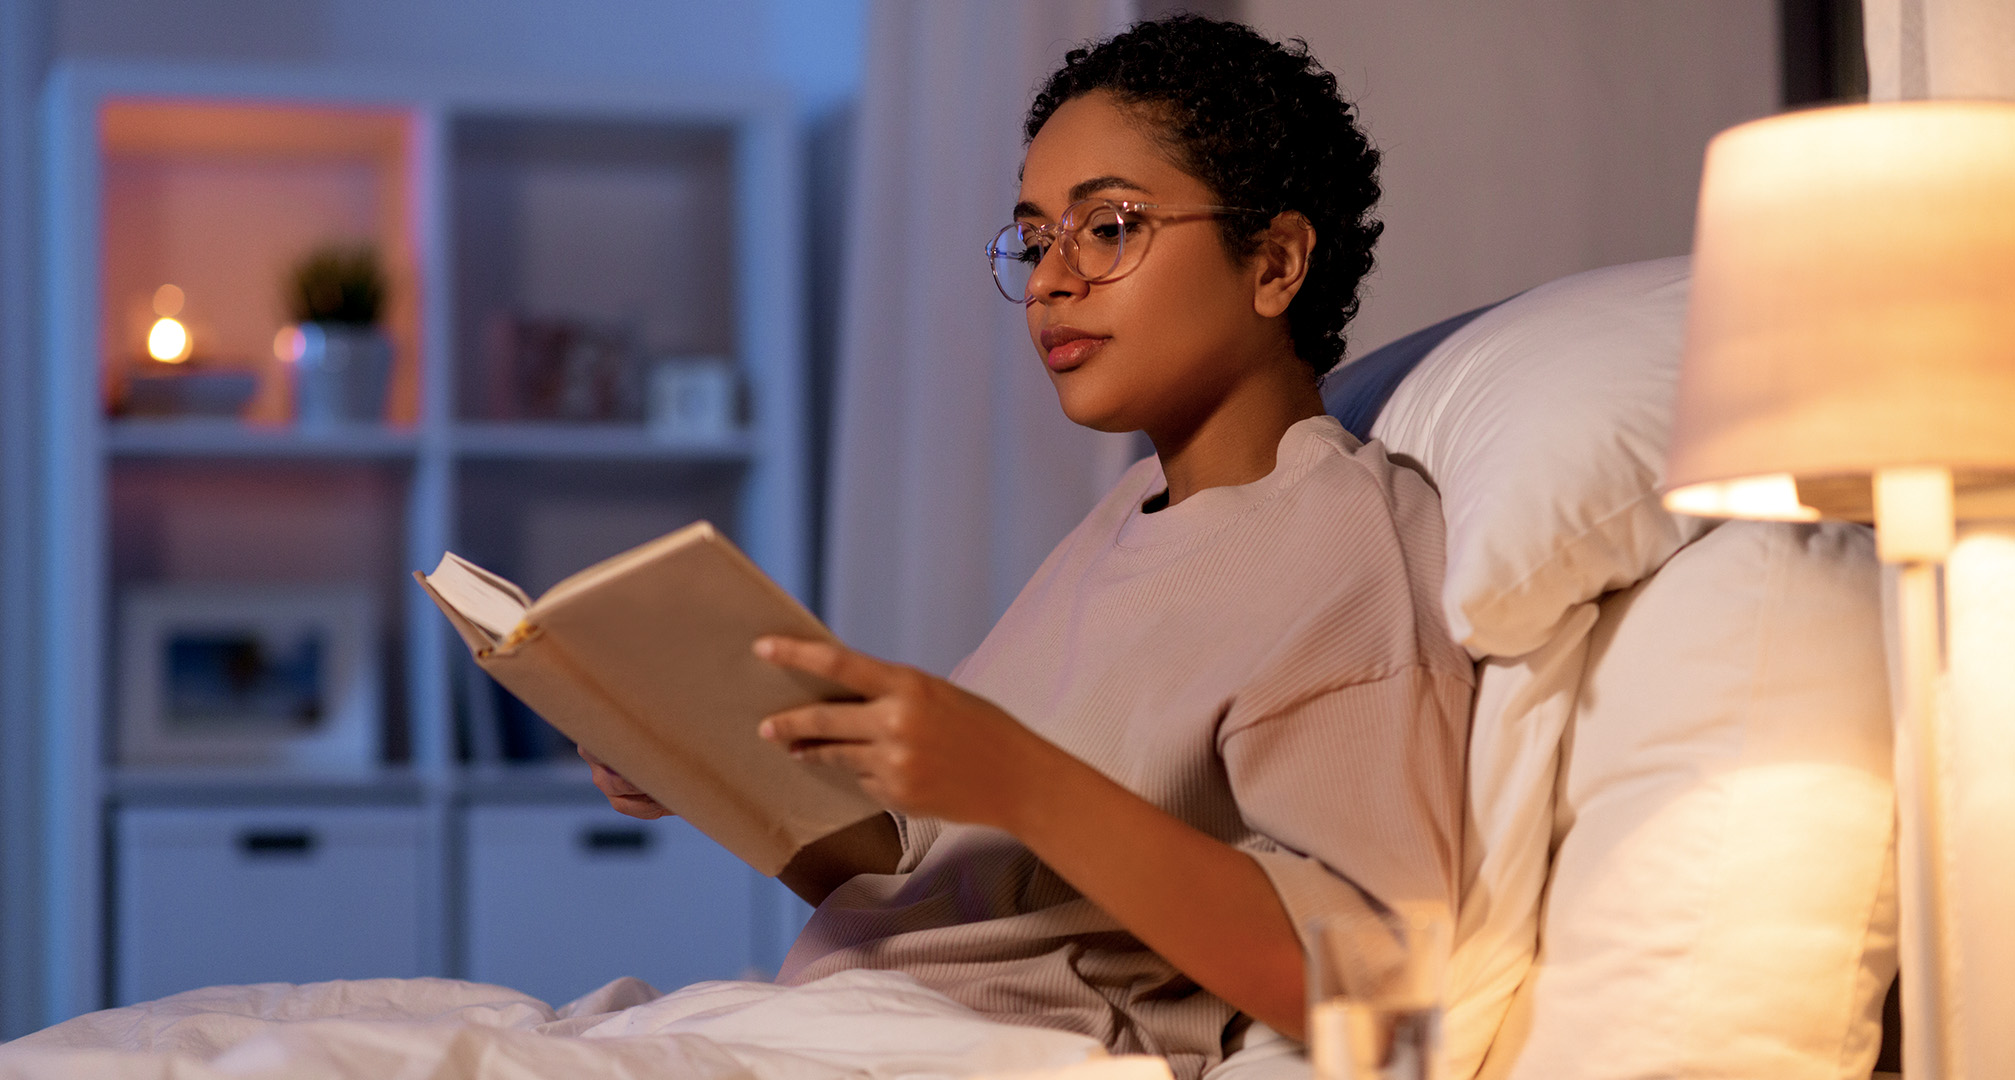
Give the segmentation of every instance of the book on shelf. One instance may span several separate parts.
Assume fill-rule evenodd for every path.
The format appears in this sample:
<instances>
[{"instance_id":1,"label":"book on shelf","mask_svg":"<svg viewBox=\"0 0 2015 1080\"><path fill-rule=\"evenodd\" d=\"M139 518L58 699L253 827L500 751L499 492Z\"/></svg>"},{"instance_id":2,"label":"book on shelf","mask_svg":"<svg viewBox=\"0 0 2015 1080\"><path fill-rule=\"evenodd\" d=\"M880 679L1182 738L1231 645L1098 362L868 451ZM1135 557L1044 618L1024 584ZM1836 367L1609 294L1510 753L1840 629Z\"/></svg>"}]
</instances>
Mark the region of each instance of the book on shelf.
<instances>
[{"instance_id":1,"label":"book on shelf","mask_svg":"<svg viewBox=\"0 0 2015 1080\"><path fill-rule=\"evenodd\" d=\"M776 876L805 845L882 811L844 770L801 762L755 733L762 717L794 706L855 696L836 684L758 659L750 649L757 637L771 634L836 641L818 620L709 524L701 521L577 572L534 600L515 584L449 552L432 573L414 575L461 635L478 665L555 727L665 806L763 873Z\"/></svg>"}]
</instances>

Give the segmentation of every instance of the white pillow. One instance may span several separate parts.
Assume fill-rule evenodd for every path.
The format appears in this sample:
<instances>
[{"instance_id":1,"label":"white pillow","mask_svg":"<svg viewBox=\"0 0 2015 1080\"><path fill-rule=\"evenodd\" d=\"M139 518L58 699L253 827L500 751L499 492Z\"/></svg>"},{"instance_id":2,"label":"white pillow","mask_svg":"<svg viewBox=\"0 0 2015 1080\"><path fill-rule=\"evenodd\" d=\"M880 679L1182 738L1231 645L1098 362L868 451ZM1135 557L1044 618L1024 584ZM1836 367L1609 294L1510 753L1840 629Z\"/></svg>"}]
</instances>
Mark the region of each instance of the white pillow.
<instances>
[{"instance_id":1,"label":"white pillow","mask_svg":"<svg viewBox=\"0 0 2015 1080\"><path fill-rule=\"evenodd\" d=\"M1477 656L1517 657L1545 646L1575 606L1646 577L1705 525L1664 512L1657 497L1682 337L1689 262L1683 256L1585 272L1537 287L1486 312L1444 340L1399 386L1372 427L1373 437L1421 464L1440 490L1448 537L1443 607L1453 635Z\"/></svg>"},{"instance_id":2,"label":"white pillow","mask_svg":"<svg viewBox=\"0 0 2015 1080\"><path fill-rule=\"evenodd\" d=\"M1603 602L1561 768L1557 851L1542 919L1540 956L1491 1052L1484 1075L1551 1080L1689 1077L1866 1078L1879 1046L1881 1001L1896 969L1890 722L1876 561L1870 532L1856 525L1724 524L1680 552L1647 582Z\"/></svg>"},{"instance_id":3,"label":"white pillow","mask_svg":"<svg viewBox=\"0 0 2015 1080\"><path fill-rule=\"evenodd\" d=\"M1448 541L1443 607L1451 629L1481 662L1470 748L1462 905L1448 974L1447 1065L1452 1080L1468 1080L1481 1062L1526 973L1537 945L1540 897L1547 876L1557 751L1579 684L1595 597L1646 577L1706 525L1666 514L1656 498L1682 335L1688 261L1676 258L1589 271L1544 285L1504 302L1449 336L1401 383L1373 425L1371 435L1421 466L1440 491Z\"/></svg>"}]
</instances>

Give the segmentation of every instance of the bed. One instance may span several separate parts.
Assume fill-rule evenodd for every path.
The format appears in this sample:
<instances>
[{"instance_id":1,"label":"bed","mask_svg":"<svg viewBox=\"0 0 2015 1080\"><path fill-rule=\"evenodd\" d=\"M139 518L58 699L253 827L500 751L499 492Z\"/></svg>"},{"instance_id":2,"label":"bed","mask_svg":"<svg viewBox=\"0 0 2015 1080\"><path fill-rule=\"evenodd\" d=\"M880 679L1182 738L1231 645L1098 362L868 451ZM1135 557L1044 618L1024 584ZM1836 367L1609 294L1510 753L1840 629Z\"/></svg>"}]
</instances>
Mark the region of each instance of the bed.
<instances>
[{"instance_id":1,"label":"bed","mask_svg":"<svg viewBox=\"0 0 2015 1080\"><path fill-rule=\"evenodd\" d=\"M1868 1077L1881 1039L1880 1009L1896 969L1890 733L1876 561L1869 532L1854 525L1719 524L1667 514L1656 497L1688 281L1684 258L1577 274L1439 325L1353 363L1324 387L1332 413L1422 470L1441 491L1449 536L1444 611L1480 668L1470 759L1464 895L1449 972L1445 1076L1493 1078ZM851 972L795 990L758 983L705 983L666 994L627 978L558 1008L505 988L438 979L212 988L78 1018L0 1047L0 1077L433 1077L681 1076L708 1080L1011 1075L1148 1080L1168 1074L1155 1058L1109 1058L1085 1036L991 1023L895 973ZM1297 1046L1261 1031L1209 1080L1285 1080L1308 1075Z\"/></svg>"}]
</instances>

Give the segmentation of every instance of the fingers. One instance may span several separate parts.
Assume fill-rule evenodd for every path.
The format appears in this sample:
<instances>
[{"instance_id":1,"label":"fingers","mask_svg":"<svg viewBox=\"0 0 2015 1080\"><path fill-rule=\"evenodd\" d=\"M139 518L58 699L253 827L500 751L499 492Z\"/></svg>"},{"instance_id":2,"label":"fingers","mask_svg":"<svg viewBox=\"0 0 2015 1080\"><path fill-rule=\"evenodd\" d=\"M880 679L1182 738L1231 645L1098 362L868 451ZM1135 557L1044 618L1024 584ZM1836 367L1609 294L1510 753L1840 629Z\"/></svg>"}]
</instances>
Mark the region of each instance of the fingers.
<instances>
[{"instance_id":1,"label":"fingers","mask_svg":"<svg viewBox=\"0 0 2015 1080\"><path fill-rule=\"evenodd\" d=\"M644 820L654 820L674 815L654 799L645 795L632 796L607 795L612 808L623 814Z\"/></svg>"},{"instance_id":2,"label":"fingers","mask_svg":"<svg viewBox=\"0 0 2015 1080\"><path fill-rule=\"evenodd\" d=\"M822 703L784 711L765 718L758 727L759 736L797 751L808 744L832 742L869 742L883 733L883 724L876 710L863 705L847 703Z\"/></svg>"},{"instance_id":3,"label":"fingers","mask_svg":"<svg viewBox=\"0 0 2015 1080\"><path fill-rule=\"evenodd\" d=\"M815 764L835 766L863 779L877 774L876 763L882 751L870 744L849 742L800 743L792 748L793 757Z\"/></svg>"},{"instance_id":4,"label":"fingers","mask_svg":"<svg viewBox=\"0 0 2015 1080\"><path fill-rule=\"evenodd\" d=\"M852 650L836 643L766 635L753 643L756 656L772 663L802 671L841 685L869 698L883 696L899 684L907 669Z\"/></svg>"},{"instance_id":5,"label":"fingers","mask_svg":"<svg viewBox=\"0 0 2015 1080\"><path fill-rule=\"evenodd\" d=\"M577 746L578 755L591 766L592 782L605 796L615 810L626 815L644 820L654 820L673 815L671 811L623 777L585 749Z\"/></svg>"},{"instance_id":6,"label":"fingers","mask_svg":"<svg viewBox=\"0 0 2015 1080\"><path fill-rule=\"evenodd\" d=\"M596 759L588 758L591 769L593 783L606 794L612 797L623 796L641 796L645 793L621 775Z\"/></svg>"}]
</instances>

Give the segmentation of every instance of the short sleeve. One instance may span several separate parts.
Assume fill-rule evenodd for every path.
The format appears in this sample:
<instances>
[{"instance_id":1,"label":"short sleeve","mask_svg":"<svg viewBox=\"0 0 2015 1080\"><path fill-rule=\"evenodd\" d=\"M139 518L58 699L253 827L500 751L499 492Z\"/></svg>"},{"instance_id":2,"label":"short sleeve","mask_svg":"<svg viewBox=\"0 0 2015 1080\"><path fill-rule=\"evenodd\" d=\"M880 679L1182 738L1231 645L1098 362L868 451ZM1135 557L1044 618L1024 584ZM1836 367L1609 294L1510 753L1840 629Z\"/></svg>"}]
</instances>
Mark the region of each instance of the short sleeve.
<instances>
[{"instance_id":1,"label":"short sleeve","mask_svg":"<svg viewBox=\"0 0 2015 1080\"><path fill-rule=\"evenodd\" d=\"M1247 826L1261 838L1241 846L1260 863L1304 941L1314 919L1364 917L1385 909L1427 904L1453 913L1458 886L1469 684L1460 678L1415 665L1382 678L1327 690L1220 735L1220 749L1234 795Z\"/></svg>"}]
</instances>

